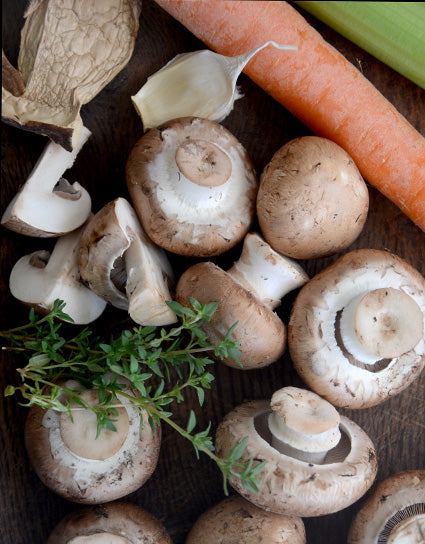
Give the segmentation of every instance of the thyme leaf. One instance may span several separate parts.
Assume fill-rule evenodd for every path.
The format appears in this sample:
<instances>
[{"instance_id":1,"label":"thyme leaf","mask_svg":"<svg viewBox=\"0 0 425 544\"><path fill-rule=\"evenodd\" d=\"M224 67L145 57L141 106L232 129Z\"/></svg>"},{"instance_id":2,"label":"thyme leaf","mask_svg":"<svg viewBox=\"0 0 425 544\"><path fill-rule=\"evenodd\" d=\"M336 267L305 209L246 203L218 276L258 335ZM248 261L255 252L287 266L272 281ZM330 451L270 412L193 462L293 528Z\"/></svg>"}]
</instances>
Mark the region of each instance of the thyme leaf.
<instances>
[{"instance_id":1,"label":"thyme leaf","mask_svg":"<svg viewBox=\"0 0 425 544\"><path fill-rule=\"evenodd\" d=\"M21 385L8 385L5 390L5 397L19 393L23 399L22 405L29 407L36 405L42 408L65 412L72 418L71 406L76 404L95 413L97 420L97 435L104 428L116 430L114 424L124 397L126 402L147 413L150 425L154 429L156 423L166 423L182 436L191 442L197 458L202 451L216 463L222 474L224 492L228 494L227 482L239 478L244 487L251 491L259 491L256 476L264 465L251 459L245 464L240 461L248 439L238 444L226 459L215 455L210 422L204 430L195 430L197 425L195 413L190 411L186 427L179 426L172 418L172 404L184 402L186 390L194 390L201 407L215 377L208 369L213 362L210 356L221 359L230 357L237 362L240 354L237 342L232 339L233 325L221 343L211 345L201 327L203 322L209 321L217 308L216 302L203 305L194 299L190 299L191 308L186 308L174 301L166 302L179 318L179 324L171 328L143 326L124 331L106 341L98 337L86 326L69 339L62 336L63 320L67 318L64 301L56 300L51 312L41 318L31 308L27 324L0 332L0 337L9 343L1 349L25 355L27 365L17 369L21 380ZM79 394L91 388L98 391L98 403L94 406L84 401ZM127 394L124 390L123 376L138 395ZM79 386L66 387L67 380L71 380Z\"/></svg>"}]
</instances>

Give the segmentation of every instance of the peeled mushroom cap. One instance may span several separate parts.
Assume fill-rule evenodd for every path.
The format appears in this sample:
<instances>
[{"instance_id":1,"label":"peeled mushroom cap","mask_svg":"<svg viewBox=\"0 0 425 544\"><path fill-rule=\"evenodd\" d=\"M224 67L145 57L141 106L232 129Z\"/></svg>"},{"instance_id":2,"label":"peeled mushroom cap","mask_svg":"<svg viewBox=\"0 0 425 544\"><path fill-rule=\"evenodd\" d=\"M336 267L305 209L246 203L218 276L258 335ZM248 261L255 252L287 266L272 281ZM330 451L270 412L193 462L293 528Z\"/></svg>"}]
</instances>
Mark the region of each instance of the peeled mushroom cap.
<instances>
[{"instance_id":1,"label":"peeled mushroom cap","mask_svg":"<svg viewBox=\"0 0 425 544\"><path fill-rule=\"evenodd\" d=\"M124 407L118 409L118 421L114 423L118 431L102 428L99 436L96 440L97 425L96 416L91 410L78 408L73 410L74 424L70 420L69 415L51 409L45 410L35 405L29 411L25 426L25 443L29 459L40 480L53 491L68 500L79 503L96 504L112 501L127 495L141 487L153 473L158 460L161 437L160 427L156 427L154 434L145 411L141 415L137 408L130 405L125 406L125 398L117 395ZM88 390L81 394L85 401L93 405L97 403L97 390ZM64 386L77 391L80 385L76 382L68 381ZM140 417L143 418L142 432L139 436ZM130 389L124 389L125 393L132 394Z\"/></svg>"},{"instance_id":2,"label":"peeled mushroom cap","mask_svg":"<svg viewBox=\"0 0 425 544\"><path fill-rule=\"evenodd\" d=\"M146 133L137 143L131 152L126 166L127 186L134 206L147 235L159 246L173 253L186 256L208 257L221 254L235 246L244 237L251 225L254 217L257 179L253 165L246 151L238 140L224 127L210 120L192 117L185 117L170 121Z\"/></svg>"},{"instance_id":3,"label":"peeled mushroom cap","mask_svg":"<svg viewBox=\"0 0 425 544\"><path fill-rule=\"evenodd\" d=\"M223 500L210 508L199 517L192 527L186 539L185 544L218 544L231 544L237 542L243 542L243 544L257 544L264 541L268 544L306 544L306 538L305 529L302 519L296 516L279 515L259 508L240 496L234 495Z\"/></svg>"},{"instance_id":4,"label":"peeled mushroom cap","mask_svg":"<svg viewBox=\"0 0 425 544\"><path fill-rule=\"evenodd\" d=\"M308 386L336 406L350 408L364 408L376 405L406 389L419 375L425 364L425 280L422 275L404 260L386 251L367 249L362 249L347 253L316 275L300 291L293 306L288 326L288 341L291 358L298 373ZM345 318L345 312L350 313L351 301L366 323L361 328L369 337L359 345L355 319ZM395 345L395 351L386 352L389 345L392 351ZM376 349L374 354L367 349Z\"/></svg>"},{"instance_id":5,"label":"peeled mushroom cap","mask_svg":"<svg viewBox=\"0 0 425 544\"><path fill-rule=\"evenodd\" d=\"M99 296L117 308L127 310L134 322L144 325L165 325L174 323L177 319L173 311L167 306L166 301L172 299L170 289L174 282L174 276L165 252L153 244L145 234L131 205L123 198L118 198L103 207L91 220L86 227L81 238L79 253L79 268L83 281Z\"/></svg>"},{"instance_id":6,"label":"peeled mushroom cap","mask_svg":"<svg viewBox=\"0 0 425 544\"><path fill-rule=\"evenodd\" d=\"M51 253L45 250L36 251L19 259L11 270L9 285L12 295L23 303L33 307L41 313L47 313L52 310L55 300L59 299L65 302L64 312L72 319L75 324L87 324L98 318L105 309L106 303L81 282L78 266L78 250L83 228L83 227L63 236L58 239Z\"/></svg>"},{"instance_id":7,"label":"peeled mushroom cap","mask_svg":"<svg viewBox=\"0 0 425 544\"><path fill-rule=\"evenodd\" d=\"M366 220L369 206L369 196L367 187L358 169L351 158L344 149L328 139L315 136L304 136L290 141L277 151L263 172L257 197L257 216L262 234L275 250L296 259L309 259L322 257L334 254L348 247L358 236L362 230Z\"/></svg>"},{"instance_id":8,"label":"peeled mushroom cap","mask_svg":"<svg viewBox=\"0 0 425 544\"><path fill-rule=\"evenodd\" d=\"M424 543L425 527L425 470L407 470L393 475L380 482L369 497L365 501L351 523L347 540L348 544L377 544L382 541L391 544L420 544Z\"/></svg>"},{"instance_id":9,"label":"peeled mushroom cap","mask_svg":"<svg viewBox=\"0 0 425 544\"><path fill-rule=\"evenodd\" d=\"M63 518L56 526L51 533L46 544L107 544L135 544L139 542L146 544L172 544L172 541L165 528L160 521L147 511L132 503L117 502L115 503L86 507L76 511L72 512Z\"/></svg>"},{"instance_id":10,"label":"peeled mushroom cap","mask_svg":"<svg viewBox=\"0 0 425 544\"><path fill-rule=\"evenodd\" d=\"M283 453L271 445L272 438L267 423L271 410L270 401L251 401L238 406L225 417L218 427L215 442L217 456L227 457L235 446L248 436L249 440L239 462L246 464L251 457L257 462L266 461L266 466L255 476L259 482L259 493L247 491L237 477L230 483L238 493L257 506L275 513L304 517L312 517L336 512L356 502L371 486L377 471L376 453L372 442L363 430L347 417L340 415L341 444L329 451L329 457L320 464L304 461Z\"/></svg>"}]
</instances>

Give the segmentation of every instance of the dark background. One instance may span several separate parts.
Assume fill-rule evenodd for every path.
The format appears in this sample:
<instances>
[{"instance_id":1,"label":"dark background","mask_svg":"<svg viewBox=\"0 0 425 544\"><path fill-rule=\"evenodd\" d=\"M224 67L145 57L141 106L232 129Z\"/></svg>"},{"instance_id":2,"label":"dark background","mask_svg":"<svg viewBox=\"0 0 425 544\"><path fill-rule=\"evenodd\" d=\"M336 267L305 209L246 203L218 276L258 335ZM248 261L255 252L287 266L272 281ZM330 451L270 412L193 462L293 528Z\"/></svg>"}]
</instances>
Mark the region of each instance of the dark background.
<instances>
[{"instance_id":1,"label":"dark background","mask_svg":"<svg viewBox=\"0 0 425 544\"><path fill-rule=\"evenodd\" d=\"M125 165L129 152L142 133L141 122L130 100L150 75L179 53L206 47L152 1L144 0L139 33L133 57L124 70L82 110L83 121L93 134L79 155L75 165L67 174L68 181L78 181L90 191L94 212L118 196L128 197L125 182ZM30 466L23 443L23 429L27 409L19 406L17 397L3 398L4 386L18 381L14 367L18 363L11 355L3 354L0 370L1 411L0 416L0 541L4 544L38 544L44 542L52 529L66 513L83 507L60 498L43 486ZM145 485L125 499L147 508L163 522L176 544L182 543L192 524L203 511L223 498L221 476L216 466L204 455L198 462L190 444L164 426L160 460L155 473ZM362 426L376 444L379 463L378 481L400 470L425 468L425 377L423 373L406 391L379 406L362 411L341 411ZM233 111L223 123L246 147L259 173L279 147L292 138L311 133L307 128L242 74L238 82L245 97L236 102ZM199 428L205 428L211 420L213 432L222 417L236 405L247 399L269 398L274 391L285 385L302 385L287 354L279 361L263 370L243 372L217 364L214 369L216 379L201 409L190 395L186 403L175 407L174 419L185 427L190 407L196 411ZM370 211L363 233L349 249L364 248L387 249L406 259L424 275L425 271L425 235L387 199L370 186ZM306 16L316 29L362 71L420 132L425 133L425 92L311 17ZM2 124L2 169L1 214L29 174L47 142L46 138ZM7 284L10 270L18 258L37 249L50 248L54 241L27 238L3 229L1 233L1 330L21 324L26 320L27 310L10 295ZM345 542L349 525L360 502L336 514L304 520L309 544L337 544ZM10 61L16 66L25 0L3 1L3 48ZM111 324L129 326L125 313L109 308L95 326L107 333ZM336 259L336 256L303 263L310 277ZM177 277L190 265L191 261L170 255ZM225 267L239 256L238 248L214 261ZM286 298L278 312L286 323L294 294Z\"/></svg>"}]
</instances>

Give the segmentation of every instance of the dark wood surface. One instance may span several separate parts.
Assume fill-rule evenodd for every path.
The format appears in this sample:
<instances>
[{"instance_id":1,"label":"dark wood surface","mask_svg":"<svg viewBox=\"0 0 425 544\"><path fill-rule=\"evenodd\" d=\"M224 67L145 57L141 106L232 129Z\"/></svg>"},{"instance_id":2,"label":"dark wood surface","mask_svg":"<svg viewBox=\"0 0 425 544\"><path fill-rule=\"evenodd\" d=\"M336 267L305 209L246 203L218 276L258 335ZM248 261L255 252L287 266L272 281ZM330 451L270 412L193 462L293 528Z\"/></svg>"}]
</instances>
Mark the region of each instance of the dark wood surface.
<instances>
[{"instance_id":1,"label":"dark wood surface","mask_svg":"<svg viewBox=\"0 0 425 544\"><path fill-rule=\"evenodd\" d=\"M131 149L142 133L142 126L129 98L138 90L149 76L178 53L205 48L203 44L150 0L144 0L140 30L133 57L126 68L82 111L83 120L93 134L67 177L84 185L92 195L95 211L117 196L128 197L124 173L126 160ZM43 486L29 464L23 442L23 428L26 412L15 397L3 398L4 385L18 382L13 356L3 354L0 370L1 409L0 418L0 541L4 544L41 544L64 514L82 507L58 497ZM223 498L221 477L215 465L203 455L198 462L190 445L172 431L164 427L160 460L154 475L144 486L126 499L146 508L164 523L176 544L182 543L193 522L207 508ZM376 445L379 462L377 481L404 469L425 468L425 377L424 373L406 391L377 407L359 411L343 411L368 433ZM223 123L244 144L260 173L277 148L292 138L310 133L308 129L242 74L239 83L245 97L236 102L234 110ZM192 396L175 410L175 420L185 426L190 407L194 408L202 429L211 420L213 431L222 417L236 405L247 399L269 398L276 389L289 384L302 385L287 354L280 361L263 370L243 372L217 364L214 370L216 378L201 410ZM349 249L364 248L387 249L406 259L425 275L425 235L387 199L370 186L370 212L363 233ZM420 132L425 133L425 92L315 20L307 17L325 38L353 62ZM27 177L47 142L45 138L2 124L2 170L1 213ZM19 257L37 249L52 247L52 241L31 239L3 229L1 233L1 330L23 323L28 311L9 294L8 279L11 268ZM356 504L336 514L304 520L309 544L337 544L345 542L349 525L360 504ZM26 0L8 0L3 2L3 49L15 67ZM110 322L120 323L126 316L110 307L97 325L107 331ZM337 256L303 263L311 276L335 260ZM177 276L192 263L170 255ZM238 256L240 247L214 261L225 266ZM278 312L287 321L291 300L289 296Z\"/></svg>"}]
</instances>

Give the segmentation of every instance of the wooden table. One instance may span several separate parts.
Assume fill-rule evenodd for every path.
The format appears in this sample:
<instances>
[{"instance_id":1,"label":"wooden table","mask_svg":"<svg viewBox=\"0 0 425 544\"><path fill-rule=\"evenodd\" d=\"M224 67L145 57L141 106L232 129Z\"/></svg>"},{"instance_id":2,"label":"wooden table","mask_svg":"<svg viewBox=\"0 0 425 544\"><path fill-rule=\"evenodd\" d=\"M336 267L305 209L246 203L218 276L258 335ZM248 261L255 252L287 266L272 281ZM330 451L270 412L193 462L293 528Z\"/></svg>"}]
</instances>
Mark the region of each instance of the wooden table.
<instances>
[{"instance_id":1,"label":"wooden table","mask_svg":"<svg viewBox=\"0 0 425 544\"><path fill-rule=\"evenodd\" d=\"M130 96L138 90L148 77L178 53L205 48L203 44L150 0L144 0L140 30L133 56L128 65L82 112L84 122L93 134L67 177L71 181L79 180L91 192L95 211L118 196L128 197L124 172L126 160L131 149L142 133L141 123L130 101ZM64 514L82 507L60 498L44 487L30 466L23 443L23 426L27 410L18 405L18 398L2 396L0 420L0 541L5 544L41 544ZM203 511L224 497L218 468L204 455L197 462L191 445L165 427L158 468L149 481L126 499L146 508L164 523L176 544L182 543L192 524ZM404 469L425 468L425 373L405 391L379 406L364 410L343 412L363 427L376 444L379 462L377 481ZM245 145L259 173L277 149L290 139L311 133L307 128L242 74L239 81L244 97L237 102L233 111L223 123ZM194 408L201 429L211 420L213 430L228 411L246 399L269 398L276 389L289 384L302 385L287 354L280 361L263 370L243 372L217 364L214 370L216 378L201 410L193 398L175 409L174 418L185 426L190 407ZM364 248L387 249L406 259L424 275L425 271L425 235L387 199L370 186L370 211L364 231L349 249ZM338 49L363 72L418 130L425 134L425 92L309 16L309 21ZM27 177L47 142L45 138L2 124L2 196L1 213ZM1 233L1 330L23 323L28 311L10 295L7 280L11 269L19 257L37 249L52 247L53 241L28 238L3 229ZM348 528L359 504L356 504L336 514L305 520L308 543L345 543ZM8 0L3 3L3 48L15 67L19 48L19 36L26 0ZM2 393L6 384L17 383L14 357L3 356L0 374ZM311 276L333 261L337 256L303 263ZM108 322L124 318L110 307L100 323L107 331ZM191 262L169 255L179 275ZM240 253L238 249L216 261L224 265L228 264ZM278 313L287 321L291 301L285 301Z\"/></svg>"}]
</instances>

